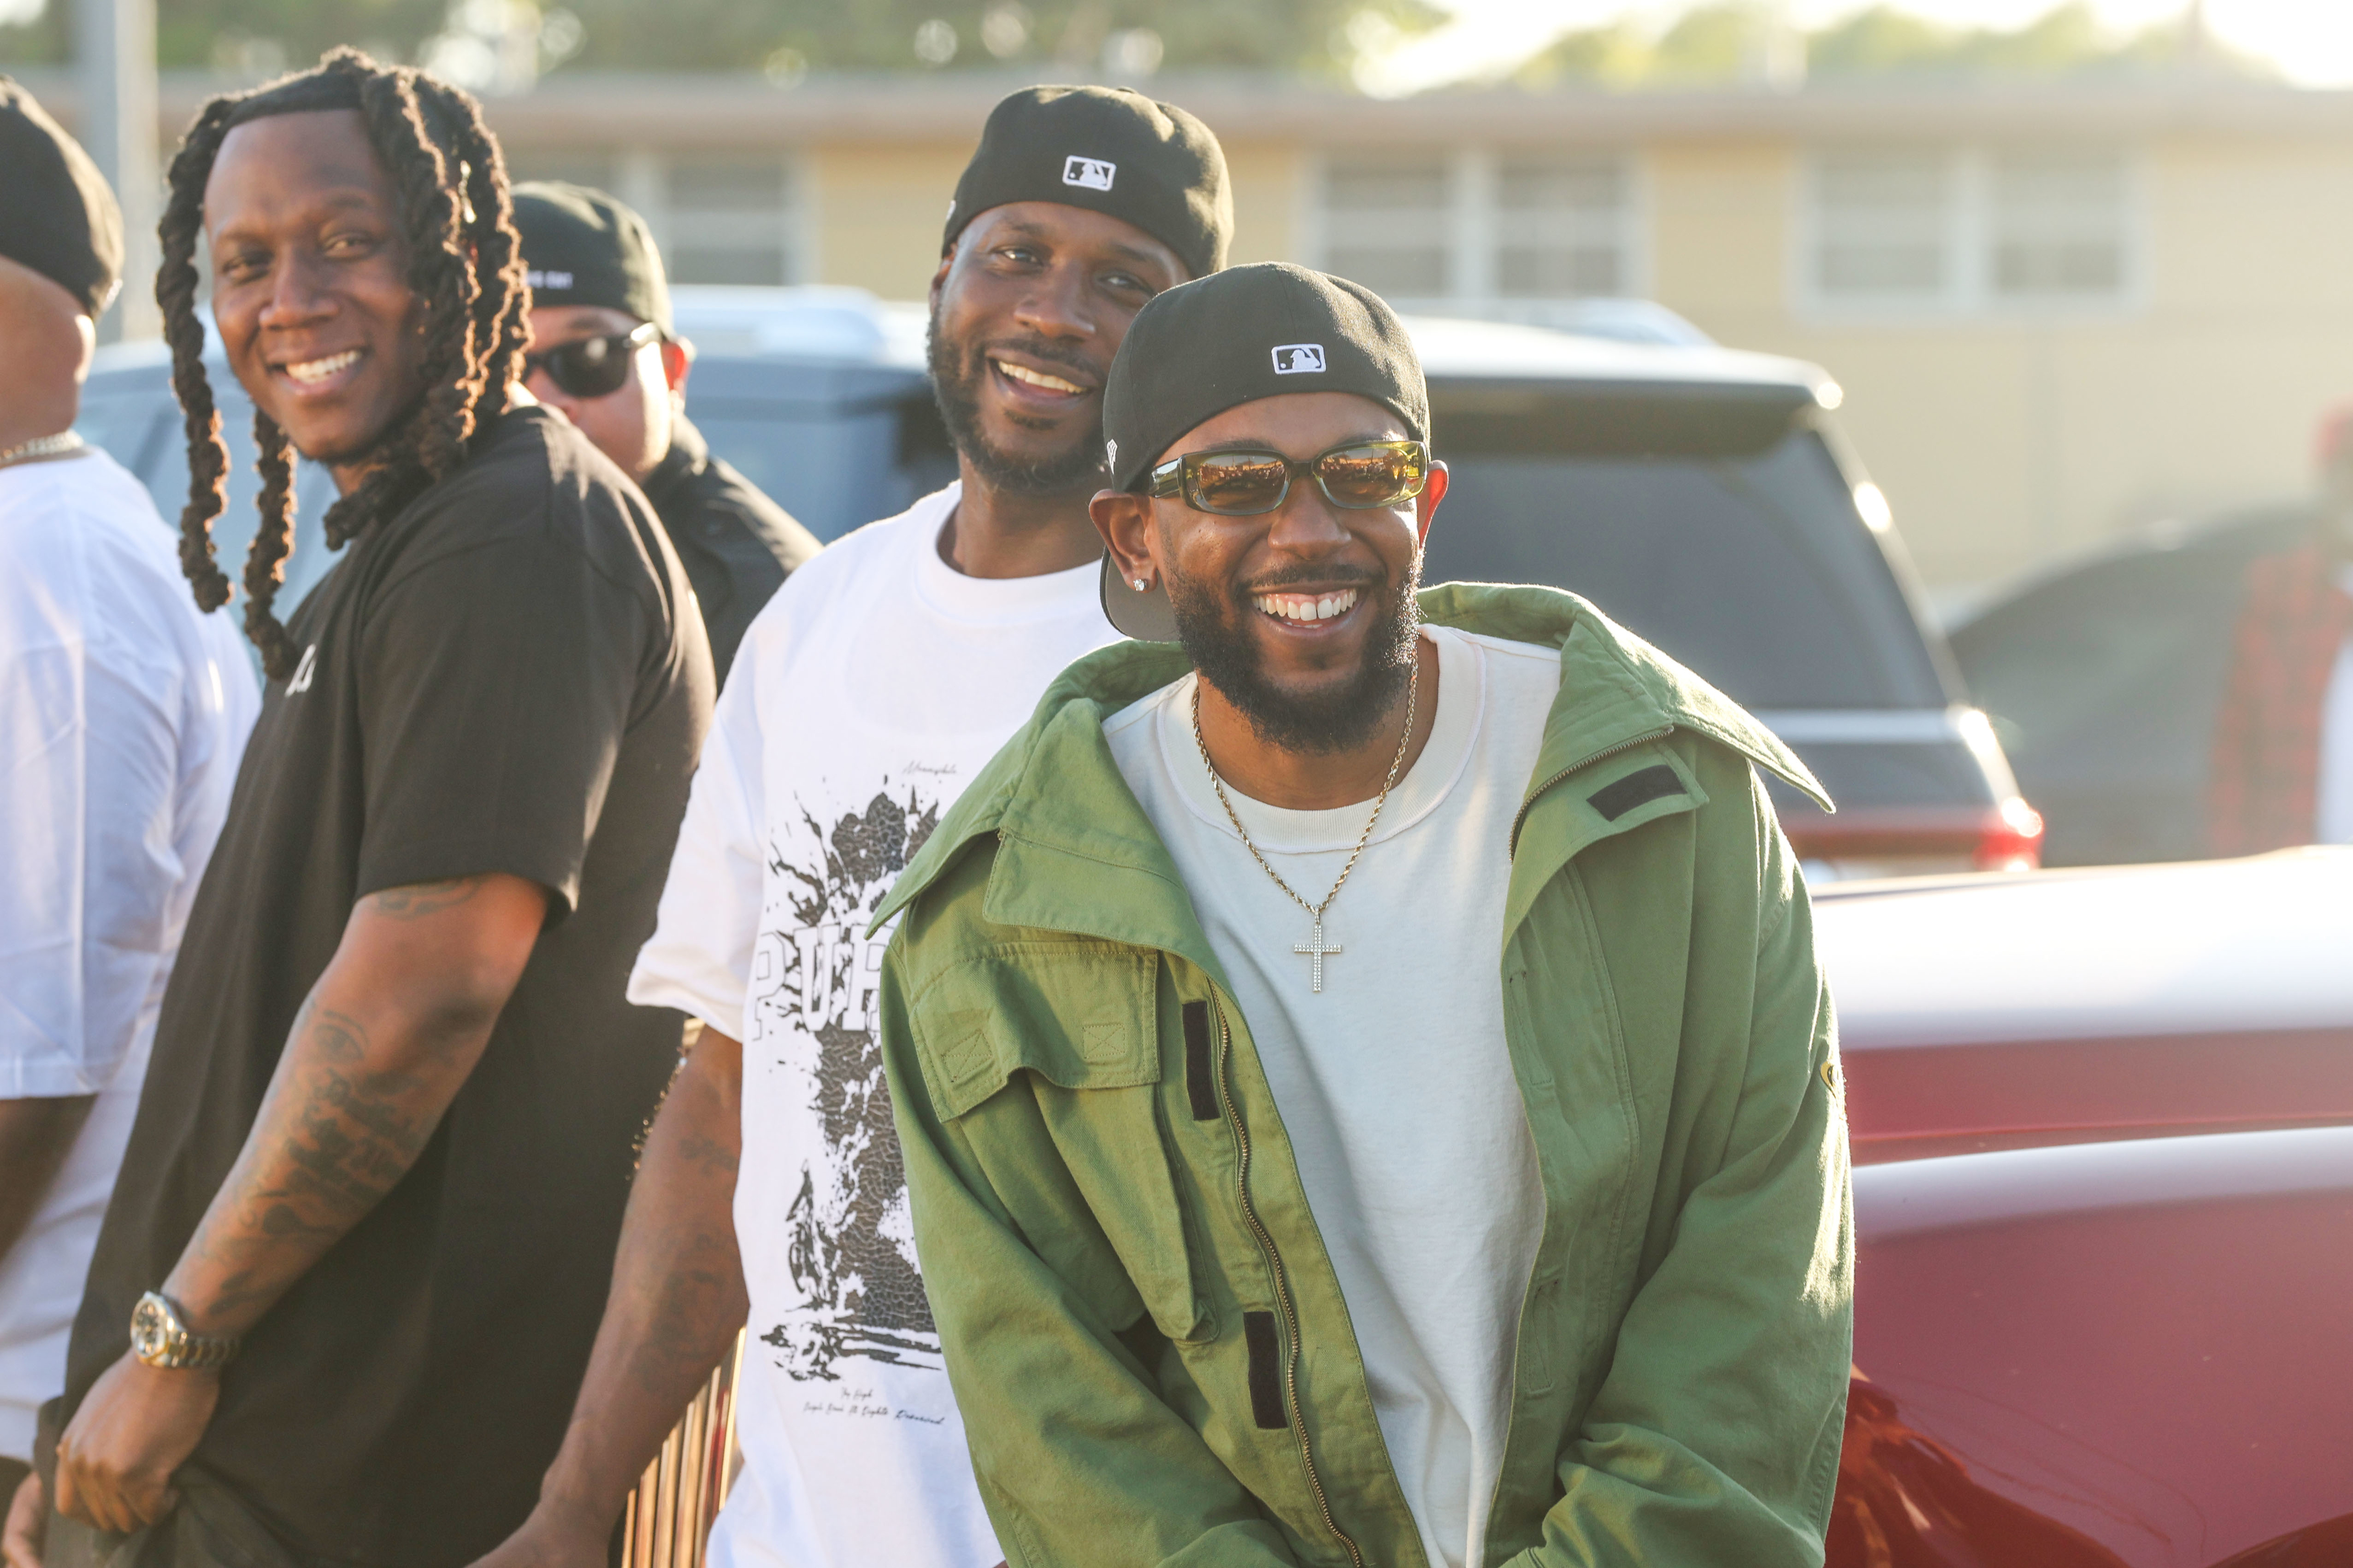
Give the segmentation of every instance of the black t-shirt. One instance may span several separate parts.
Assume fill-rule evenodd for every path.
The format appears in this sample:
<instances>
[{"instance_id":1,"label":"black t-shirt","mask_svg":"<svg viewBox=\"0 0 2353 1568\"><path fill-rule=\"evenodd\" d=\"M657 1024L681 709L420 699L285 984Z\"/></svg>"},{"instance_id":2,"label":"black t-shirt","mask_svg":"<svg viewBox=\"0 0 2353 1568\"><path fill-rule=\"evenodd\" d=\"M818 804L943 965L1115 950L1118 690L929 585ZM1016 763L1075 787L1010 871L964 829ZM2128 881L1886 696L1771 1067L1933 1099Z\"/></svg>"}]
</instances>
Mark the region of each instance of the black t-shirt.
<instances>
[{"instance_id":1,"label":"black t-shirt","mask_svg":"<svg viewBox=\"0 0 2353 1568\"><path fill-rule=\"evenodd\" d=\"M717 678L723 683L736 649L751 622L786 577L818 552L820 542L797 521L724 461L712 457L702 434L681 416L676 420L670 450L644 481L644 489L669 531L700 602Z\"/></svg>"},{"instance_id":2,"label":"black t-shirt","mask_svg":"<svg viewBox=\"0 0 2353 1568\"><path fill-rule=\"evenodd\" d=\"M623 989L636 951L649 934L713 698L707 648L676 553L638 491L565 421L529 406L497 420L459 468L352 546L290 621L301 662L289 682L271 682L164 1001L139 1113L71 1340L66 1411L124 1351L132 1305L166 1278L244 1144L301 1003L333 954L355 900L383 889L446 878L508 872L550 889L550 919L476 1068L414 1169L260 1321L223 1377L219 1407L191 1461L307 1556L390 1568L468 1563L523 1521L564 1432L606 1296L638 1139L676 1062L678 1016L627 1005Z\"/></svg>"}]
</instances>

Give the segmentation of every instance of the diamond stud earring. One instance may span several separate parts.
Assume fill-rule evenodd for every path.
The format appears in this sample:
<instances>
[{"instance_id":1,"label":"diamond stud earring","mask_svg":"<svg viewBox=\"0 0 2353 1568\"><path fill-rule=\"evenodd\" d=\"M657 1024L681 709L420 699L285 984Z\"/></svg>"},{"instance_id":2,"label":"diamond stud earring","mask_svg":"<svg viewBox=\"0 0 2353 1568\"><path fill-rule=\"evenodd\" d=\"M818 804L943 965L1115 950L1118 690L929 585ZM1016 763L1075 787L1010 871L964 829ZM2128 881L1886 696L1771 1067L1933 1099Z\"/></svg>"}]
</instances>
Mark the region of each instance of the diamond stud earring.
<instances>
[{"instance_id":1,"label":"diamond stud earring","mask_svg":"<svg viewBox=\"0 0 2353 1568\"><path fill-rule=\"evenodd\" d=\"M1142 577L1137 577L1134 581L1134 587L1139 592L1144 592L1147 590L1147 580Z\"/></svg>"}]
</instances>

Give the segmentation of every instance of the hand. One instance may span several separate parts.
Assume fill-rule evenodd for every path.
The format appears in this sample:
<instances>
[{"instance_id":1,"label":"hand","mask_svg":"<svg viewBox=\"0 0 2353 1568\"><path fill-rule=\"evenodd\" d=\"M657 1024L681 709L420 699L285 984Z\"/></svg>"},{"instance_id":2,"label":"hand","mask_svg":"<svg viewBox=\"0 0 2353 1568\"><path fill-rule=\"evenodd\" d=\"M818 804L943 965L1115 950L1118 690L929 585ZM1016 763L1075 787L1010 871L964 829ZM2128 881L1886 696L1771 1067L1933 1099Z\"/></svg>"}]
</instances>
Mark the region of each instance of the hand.
<instances>
[{"instance_id":1,"label":"hand","mask_svg":"<svg viewBox=\"0 0 2353 1568\"><path fill-rule=\"evenodd\" d=\"M26 1475L7 1506L5 1526L0 1528L0 1560L8 1568L42 1568L47 1517L46 1496L37 1472Z\"/></svg>"},{"instance_id":2,"label":"hand","mask_svg":"<svg viewBox=\"0 0 2353 1568\"><path fill-rule=\"evenodd\" d=\"M218 1401L218 1373L211 1370L166 1370L148 1366L127 1351L92 1386L58 1443L57 1460L57 1507L60 1513L103 1530L125 1534L164 1517L178 1502L170 1479L195 1448Z\"/></svg>"},{"instance_id":3,"label":"hand","mask_svg":"<svg viewBox=\"0 0 2353 1568\"><path fill-rule=\"evenodd\" d=\"M606 1568L613 1529L609 1520L600 1525L586 1508L550 1500L544 1496L522 1526L510 1538L473 1564L471 1568Z\"/></svg>"}]
</instances>

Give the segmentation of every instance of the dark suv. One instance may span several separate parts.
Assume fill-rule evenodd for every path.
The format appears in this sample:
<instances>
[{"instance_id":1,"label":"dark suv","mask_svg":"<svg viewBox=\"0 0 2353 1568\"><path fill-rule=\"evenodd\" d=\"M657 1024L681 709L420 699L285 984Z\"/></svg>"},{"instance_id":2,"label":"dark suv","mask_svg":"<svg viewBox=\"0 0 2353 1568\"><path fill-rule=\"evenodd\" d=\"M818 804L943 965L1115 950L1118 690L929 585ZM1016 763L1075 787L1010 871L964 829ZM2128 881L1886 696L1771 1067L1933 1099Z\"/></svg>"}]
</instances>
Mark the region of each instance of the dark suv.
<instances>
[{"instance_id":1,"label":"dark suv","mask_svg":"<svg viewBox=\"0 0 2353 1568\"><path fill-rule=\"evenodd\" d=\"M1774 783L1783 823L1813 879L2034 866L2041 835L1983 715L1965 705L1942 642L1920 616L1883 501L1844 451L1828 420L1839 390L1818 368L1650 331L1643 317L1632 342L1514 326L1424 319L1410 323L1430 378L1436 452L1451 464L1454 484L1429 545L1426 579L1543 583L1576 591L1754 710L1801 755L1841 805L1832 817ZM956 466L924 381L922 312L847 289L680 289L679 329L701 347L687 406L715 448L825 540L893 511L954 476ZM147 482L170 517L185 498L185 459L161 348L106 350L87 387L83 427ZM213 375L238 461L230 507L217 530L225 560L241 553L253 528L249 407L220 368ZM305 464L285 603L292 604L329 565L316 523L330 494L322 475Z\"/></svg>"}]
</instances>

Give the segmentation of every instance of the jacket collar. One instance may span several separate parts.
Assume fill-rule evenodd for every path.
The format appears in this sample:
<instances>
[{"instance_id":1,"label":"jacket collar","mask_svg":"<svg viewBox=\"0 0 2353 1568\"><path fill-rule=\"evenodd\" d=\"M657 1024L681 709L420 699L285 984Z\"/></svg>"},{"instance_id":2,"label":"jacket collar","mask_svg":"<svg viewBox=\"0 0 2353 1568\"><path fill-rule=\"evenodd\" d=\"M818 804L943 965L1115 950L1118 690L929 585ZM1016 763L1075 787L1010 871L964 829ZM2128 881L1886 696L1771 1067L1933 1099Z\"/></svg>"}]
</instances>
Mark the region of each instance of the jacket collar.
<instances>
[{"instance_id":1,"label":"jacket collar","mask_svg":"<svg viewBox=\"0 0 2353 1568\"><path fill-rule=\"evenodd\" d=\"M888 894L874 918L877 929L924 890L975 838L995 833L1002 844L983 904L986 916L997 923L1055 930L1177 953L1223 980L1173 859L1118 769L1101 729L1105 719L1188 673L1191 664L1175 644L1127 642L1103 648L1074 663L1049 688L1028 724L981 772ZM1792 752L1736 704L1574 595L1550 588L1457 584L1423 591L1423 617L1433 624L1561 649L1563 678L1525 802L1588 763L1683 728L1703 734L1788 781L1828 810L1831 801Z\"/></svg>"},{"instance_id":2,"label":"jacket collar","mask_svg":"<svg viewBox=\"0 0 2353 1568\"><path fill-rule=\"evenodd\" d=\"M642 483L641 489L659 509L666 492L701 472L709 462L709 449L706 440L683 414L674 414L670 447Z\"/></svg>"}]
</instances>

